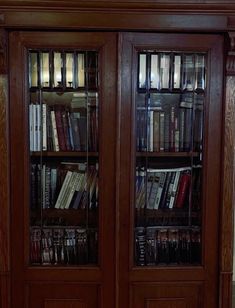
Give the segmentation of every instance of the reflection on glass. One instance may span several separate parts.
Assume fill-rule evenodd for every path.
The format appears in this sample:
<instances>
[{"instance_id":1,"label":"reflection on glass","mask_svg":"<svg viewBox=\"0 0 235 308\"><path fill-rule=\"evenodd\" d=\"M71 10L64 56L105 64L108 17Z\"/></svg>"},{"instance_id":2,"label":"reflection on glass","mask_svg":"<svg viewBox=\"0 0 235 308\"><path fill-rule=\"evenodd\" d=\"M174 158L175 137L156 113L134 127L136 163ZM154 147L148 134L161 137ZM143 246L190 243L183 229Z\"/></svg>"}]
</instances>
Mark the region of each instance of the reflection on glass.
<instances>
[{"instance_id":1,"label":"reflection on glass","mask_svg":"<svg viewBox=\"0 0 235 308\"><path fill-rule=\"evenodd\" d=\"M195 83L194 68L194 56L192 55L186 55L184 56L183 73L183 89L189 90L190 91L194 89L195 88L194 81Z\"/></svg>"},{"instance_id":2,"label":"reflection on glass","mask_svg":"<svg viewBox=\"0 0 235 308\"><path fill-rule=\"evenodd\" d=\"M78 53L77 55L77 59L78 75L78 87L84 87L85 85L85 64L84 53Z\"/></svg>"},{"instance_id":3,"label":"reflection on glass","mask_svg":"<svg viewBox=\"0 0 235 308\"><path fill-rule=\"evenodd\" d=\"M73 53L66 53L66 87L73 87L74 85L74 57Z\"/></svg>"},{"instance_id":4,"label":"reflection on glass","mask_svg":"<svg viewBox=\"0 0 235 308\"><path fill-rule=\"evenodd\" d=\"M170 80L170 55L166 54L161 54L160 59L160 88L163 89L167 89L169 88Z\"/></svg>"},{"instance_id":5,"label":"reflection on glass","mask_svg":"<svg viewBox=\"0 0 235 308\"><path fill-rule=\"evenodd\" d=\"M146 88L146 54L139 54L139 80L138 85L139 83L139 88Z\"/></svg>"},{"instance_id":6,"label":"reflection on glass","mask_svg":"<svg viewBox=\"0 0 235 308\"><path fill-rule=\"evenodd\" d=\"M156 54L152 54L151 57L151 76L150 78L151 88L157 88L158 90L159 86L159 72L158 55Z\"/></svg>"},{"instance_id":7,"label":"reflection on glass","mask_svg":"<svg viewBox=\"0 0 235 308\"><path fill-rule=\"evenodd\" d=\"M203 69L203 79L205 81L205 54L198 54L173 52L169 53L158 53L154 50L146 53L146 57L151 59L151 65L146 67L146 88L138 88L135 96L136 116L136 159L134 205L134 262L135 266L189 266L202 264L202 245L201 240L202 216L203 149L203 112L205 100L203 88L196 88L195 70L201 73ZM157 54L160 58L160 90L152 86L152 60ZM196 62L204 63L197 66L202 69L194 69L194 57ZM181 83L181 74L184 78ZM170 85L172 80L172 89Z\"/></svg>"},{"instance_id":8,"label":"reflection on glass","mask_svg":"<svg viewBox=\"0 0 235 308\"><path fill-rule=\"evenodd\" d=\"M180 88L181 76L181 56L179 55L175 55L174 58L174 72L173 87L176 89Z\"/></svg>"},{"instance_id":9,"label":"reflection on glass","mask_svg":"<svg viewBox=\"0 0 235 308\"><path fill-rule=\"evenodd\" d=\"M203 55L196 55L195 60L195 67L196 73L195 88L198 89L205 89L205 56Z\"/></svg>"},{"instance_id":10,"label":"reflection on glass","mask_svg":"<svg viewBox=\"0 0 235 308\"><path fill-rule=\"evenodd\" d=\"M78 266L82 265L97 266L99 245L98 243L99 193L98 112L99 94L93 86L98 80L97 52L87 51L83 53L83 62L86 58L88 63L83 63L83 74L86 66L88 70L86 78L91 81L86 83L83 75L83 90L72 90L67 88L75 87L74 83L78 81L78 62L76 58L79 52L49 52L54 56L49 58L49 53L38 51L42 56L41 75L48 71L49 77L49 67L51 67L57 87L63 86L64 90L55 88L53 83L49 89L34 89L30 81L29 86L29 139L30 161L30 203L29 215L30 219L29 240L29 263L34 266ZM29 62L34 57L29 54ZM63 70L63 58L66 64ZM50 81L48 78L48 84L49 88Z\"/></svg>"},{"instance_id":11,"label":"reflection on glass","mask_svg":"<svg viewBox=\"0 0 235 308\"><path fill-rule=\"evenodd\" d=\"M98 72L97 57L97 53L93 52L87 52L87 86L91 89L96 89L98 85L98 77L97 70Z\"/></svg>"},{"instance_id":12,"label":"reflection on glass","mask_svg":"<svg viewBox=\"0 0 235 308\"><path fill-rule=\"evenodd\" d=\"M30 76L29 74L30 80L30 86L33 87L37 87L38 85L38 53L34 52L31 52L30 55L30 60L29 65L30 63L30 70L29 68Z\"/></svg>"},{"instance_id":13,"label":"reflection on glass","mask_svg":"<svg viewBox=\"0 0 235 308\"><path fill-rule=\"evenodd\" d=\"M63 66L61 53L59 52L54 52L54 87L61 87L62 85L62 70Z\"/></svg>"},{"instance_id":14,"label":"reflection on glass","mask_svg":"<svg viewBox=\"0 0 235 308\"><path fill-rule=\"evenodd\" d=\"M50 79L49 62L49 54L48 52L45 52L41 53L41 86L44 87L49 87L50 85Z\"/></svg>"}]
</instances>

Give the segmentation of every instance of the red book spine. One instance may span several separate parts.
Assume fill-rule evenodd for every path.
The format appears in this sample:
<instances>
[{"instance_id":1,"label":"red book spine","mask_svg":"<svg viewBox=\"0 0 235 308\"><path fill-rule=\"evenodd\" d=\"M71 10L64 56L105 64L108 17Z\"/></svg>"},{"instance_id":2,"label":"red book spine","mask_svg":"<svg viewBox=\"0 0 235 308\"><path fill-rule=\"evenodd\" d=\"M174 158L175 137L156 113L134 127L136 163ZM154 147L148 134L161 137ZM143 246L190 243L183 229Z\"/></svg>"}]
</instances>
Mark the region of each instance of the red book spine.
<instances>
[{"instance_id":1,"label":"red book spine","mask_svg":"<svg viewBox=\"0 0 235 308\"><path fill-rule=\"evenodd\" d=\"M66 146L64 132L63 127L62 116L62 112L60 108L59 107L55 107L55 113L56 125L58 137L59 145L60 150L62 151L66 151Z\"/></svg>"},{"instance_id":2,"label":"red book spine","mask_svg":"<svg viewBox=\"0 0 235 308\"><path fill-rule=\"evenodd\" d=\"M179 185L178 190L176 202L175 207L178 208L183 208L185 201L186 195L187 197L188 189L190 184L190 180L191 176L189 173L183 173L180 177Z\"/></svg>"}]
</instances>

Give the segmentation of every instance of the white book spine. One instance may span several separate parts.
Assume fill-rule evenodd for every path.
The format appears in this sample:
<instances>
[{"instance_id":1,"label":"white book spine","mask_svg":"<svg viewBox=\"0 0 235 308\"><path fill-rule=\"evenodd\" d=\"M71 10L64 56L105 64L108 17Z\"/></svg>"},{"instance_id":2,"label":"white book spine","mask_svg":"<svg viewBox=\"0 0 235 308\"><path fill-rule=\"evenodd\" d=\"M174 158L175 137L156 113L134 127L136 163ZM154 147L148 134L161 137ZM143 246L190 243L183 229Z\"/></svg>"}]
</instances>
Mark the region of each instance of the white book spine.
<instances>
[{"instance_id":1,"label":"white book spine","mask_svg":"<svg viewBox=\"0 0 235 308\"><path fill-rule=\"evenodd\" d=\"M44 104L42 106L42 149L43 151L47 151L47 106L48 105Z\"/></svg>"},{"instance_id":2,"label":"white book spine","mask_svg":"<svg viewBox=\"0 0 235 308\"><path fill-rule=\"evenodd\" d=\"M72 172L68 170L63 183L59 194L55 205L55 208L59 209L60 207L61 209L61 204L64 197L65 192L69 182L72 175Z\"/></svg>"},{"instance_id":3,"label":"white book spine","mask_svg":"<svg viewBox=\"0 0 235 308\"><path fill-rule=\"evenodd\" d=\"M55 117L55 113L52 109L51 114L51 120L52 130L52 134L54 149L55 151L59 151L59 147L58 136Z\"/></svg>"},{"instance_id":4,"label":"white book spine","mask_svg":"<svg viewBox=\"0 0 235 308\"><path fill-rule=\"evenodd\" d=\"M45 208L45 199L46 183L46 166L44 163L42 167L42 172L41 177L42 175L42 206L44 210Z\"/></svg>"},{"instance_id":5,"label":"white book spine","mask_svg":"<svg viewBox=\"0 0 235 308\"><path fill-rule=\"evenodd\" d=\"M37 124L36 110L36 106L34 103L32 106L33 122L33 151L37 151L37 129L38 131Z\"/></svg>"},{"instance_id":6,"label":"white book spine","mask_svg":"<svg viewBox=\"0 0 235 308\"><path fill-rule=\"evenodd\" d=\"M153 122L153 115L154 111L152 111L154 110L150 111L149 118L149 151L152 152L153 150L153 133L154 135L153 128L154 128L153 125L154 127Z\"/></svg>"},{"instance_id":7,"label":"white book spine","mask_svg":"<svg viewBox=\"0 0 235 308\"><path fill-rule=\"evenodd\" d=\"M174 205L174 202L178 186L179 179L180 177L180 173L182 172L178 171L176 173L174 182L172 190L171 195L169 206L169 209L172 209Z\"/></svg>"},{"instance_id":8,"label":"white book spine","mask_svg":"<svg viewBox=\"0 0 235 308\"><path fill-rule=\"evenodd\" d=\"M68 183L67 193L65 197L66 200L64 200L64 209L68 209L70 204L76 188L77 182L78 174L77 172L73 172L73 173L70 180L69 185Z\"/></svg>"},{"instance_id":9,"label":"white book spine","mask_svg":"<svg viewBox=\"0 0 235 308\"><path fill-rule=\"evenodd\" d=\"M37 139L37 151L40 151L41 149L41 107L38 103L38 105L36 105L36 113L37 129L36 137Z\"/></svg>"},{"instance_id":10,"label":"white book spine","mask_svg":"<svg viewBox=\"0 0 235 308\"><path fill-rule=\"evenodd\" d=\"M30 145L30 151L34 151L34 126L33 119L34 121L33 116L33 104L30 104L29 107L29 129Z\"/></svg>"}]
</instances>

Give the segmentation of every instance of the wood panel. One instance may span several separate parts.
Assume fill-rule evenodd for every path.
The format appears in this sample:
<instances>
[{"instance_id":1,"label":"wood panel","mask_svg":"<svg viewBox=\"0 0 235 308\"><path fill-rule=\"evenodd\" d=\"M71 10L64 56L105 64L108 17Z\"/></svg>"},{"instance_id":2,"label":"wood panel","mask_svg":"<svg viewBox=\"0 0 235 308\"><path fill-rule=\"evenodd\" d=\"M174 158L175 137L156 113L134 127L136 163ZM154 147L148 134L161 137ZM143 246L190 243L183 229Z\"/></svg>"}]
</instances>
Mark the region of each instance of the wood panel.
<instances>
[{"instance_id":1,"label":"wood panel","mask_svg":"<svg viewBox=\"0 0 235 308\"><path fill-rule=\"evenodd\" d=\"M184 299L175 298L171 299L172 300L161 298L163 299L155 300L147 300L146 307L147 308L187 308L187 304Z\"/></svg>"},{"instance_id":2,"label":"wood panel","mask_svg":"<svg viewBox=\"0 0 235 308\"><path fill-rule=\"evenodd\" d=\"M158 13L151 11L147 12L143 11L115 11L111 10L105 11L91 11L91 12L84 10L76 11L74 8L69 11L53 11L55 12L47 11L41 12L37 10L21 10L16 13L11 11L7 12L4 12L4 21L2 24L9 27L16 27L20 25L25 28L32 29L32 28L39 29L53 28L66 29L121 29L136 30L140 29L147 30L176 30L185 31L185 29L190 30L212 31L225 30L227 29L227 16L201 15L190 14L186 15L178 13L173 15Z\"/></svg>"},{"instance_id":3,"label":"wood panel","mask_svg":"<svg viewBox=\"0 0 235 308\"><path fill-rule=\"evenodd\" d=\"M86 308L85 303L83 301L77 300L69 300L71 299L66 300L62 300L58 299L56 300L46 299L45 302L45 308Z\"/></svg>"},{"instance_id":4,"label":"wood panel","mask_svg":"<svg viewBox=\"0 0 235 308\"><path fill-rule=\"evenodd\" d=\"M196 284L187 283L180 284L180 283L156 284L144 283L146 284L137 283L132 285L131 289L132 293L132 303L131 307L136 308L189 308L199 308L202 300L202 286L200 283Z\"/></svg>"},{"instance_id":5,"label":"wood panel","mask_svg":"<svg viewBox=\"0 0 235 308\"><path fill-rule=\"evenodd\" d=\"M235 159L234 157L235 153L235 99L235 58L234 54L235 42L235 35L231 32L230 39L230 47L232 51L227 55L226 72L226 83L225 106L225 117L224 126L223 162L223 168L222 172L223 176L222 185L222 196L221 219L220 246L220 308L228 308L232 307L232 290L233 246L233 222L234 200L234 191L235 167L234 169Z\"/></svg>"},{"instance_id":6,"label":"wood panel","mask_svg":"<svg viewBox=\"0 0 235 308\"><path fill-rule=\"evenodd\" d=\"M100 289L98 285L92 284L91 285L87 284L63 283L39 283L29 283L25 289L25 307L32 308L99 308L98 299L100 296Z\"/></svg>"}]
</instances>

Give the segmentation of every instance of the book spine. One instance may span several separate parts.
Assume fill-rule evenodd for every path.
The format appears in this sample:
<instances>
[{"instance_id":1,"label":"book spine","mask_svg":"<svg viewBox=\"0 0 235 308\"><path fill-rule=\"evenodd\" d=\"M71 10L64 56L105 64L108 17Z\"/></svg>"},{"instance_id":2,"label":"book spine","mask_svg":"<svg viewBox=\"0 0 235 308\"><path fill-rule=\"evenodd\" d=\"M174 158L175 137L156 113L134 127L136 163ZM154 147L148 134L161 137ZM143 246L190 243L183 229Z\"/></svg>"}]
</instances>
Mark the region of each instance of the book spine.
<instances>
[{"instance_id":1,"label":"book spine","mask_svg":"<svg viewBox=\"0 0 235 308\"><path fill-rule=\"evenodd\" d=\"M164 125L165 119L165 114L164 112L160 112L160 151L164 151L165 147L165 129L164 131L165 123Z\"/></svg>"},{"instance_id":2,"label":"book spine","mask_svg":"<svg viewBox=\"0 0 235 308\"><path fill-rule=\"evenodd\" d=\"M175 152L175 107L173 106L171 106L170 113L170 150L171 152Z\"/></svg>"},{"instance_id":3,"label":"book spine","mask_svg":"<svg viewBox=\"0 0 235 308\"><path fill-rule=\"evenodd\" d=\"M33 104L30 104L29 107L29 129L30 145L30 151L34 151L34 124L33 119L34 121L33 114Z\"/></svg>"},{"instance_id":4,"label":"book spine","mask_svg":"<svg viewBox=\"0 0 235 308\"><path fill-rule=\"evenodd\" d=\"M51 112L51 119L52 129L52 133L53 147L55 151L60 151L59 143L58 139L58 135L57 130L55 116L55 112L53 109Z\"/></svg>"},{"instance_id":5,"label":"book spine","mask_svg":"<svg viewBox=\"0 0 235 308\"><path fill-rule=\"evenodd\" d=\"M48 125L47 120L47 106L46 104L42 104L42 149L43 151L47 151L47 129Z\"/></svg>"},{"instance_id":6,"label":"book spine","mask_svg":"<svg viewBox=\"0 0 235 308\"><path fill-rule=\"evenodd\" d=\"M65 151L66 151L66 147L64 131L63 127L62 118L62 112L60 108L55 107L55 116L57 132L58 136L59 146L60 150Z\"/></svg>"},{"instance_id":7,"label":"book spine","mask_svg":"<svg viewBox=\"0 0 235 308\"><path fill-rule=\"evenodd\" d=\"M161 198L164 186L166 177L166 172L161 172L161 173L159 181L159 185L156 198L154 206L154 209L158 209L160 205Z\"/></svg>"},{"instance_id":8,"label":"book spine","mask_svg":"<svg viewBox=\"0 0 235 308\"><path fill-rule=\"evenodd\" d=\"M67 200L65 200L65 202L64 209L68 209L70 206L71 201L75 192L77 182L78 174L77 172L73 172L73 174L70 181L68 185L68 193Z\"/></svg>"},{"instance_id":9,"label":"book spine","mask_svg":"<svg viewBox=\"0 0 235 308\"><path fill-rule=\"evenodd\" d=\"M33 119L32 123L33 121L33 150L36 151L37 151L37 139L38 141L37 136L38 129L37 124L37 117L36 106L34 103L32 106Z\"/></svg>"},{"instance_id":10,"label":"book spine","mask_svg":"<svg viewBox=\"0 0 235 308\"><path fill-rule=\"evenodd\" d=\"M65 178L59 193L55 206L56 209L57 207L57 209L61 208L62 203L65 193L67 187L69 182L72 175L72 172L71 171L67 171Z\"/></svg>"},{"instance_id":11,"label":"book spine","mask_svg":"<svg viewBox=\"0 0 235 308\"><path fill-rule=\"evenodd\" d=\"M149 119L148 123L149 121L148 125L149 123L148 128L149 128L148 131L149 131L148 134L148 151L152 152L153 150L153 113L152 109L149 113Z\"/></svg>"},{"instance_id":12,"label":"book spine","mask_svg":"<svg viewBox=\"0 0 235 308\"><path fill-rule=\"evenodd\" d=\"M36 110L37 132L36 136L37 140L37 151L40 151L41 149L42 144L41 139L42 128L41 124L42 126L41 120L42 122L41 115L41 107L38 103L38 105L36 105Z\"/></svg>"},{"instance_id":13,"label":"book spine","mask_svg":"<svg viewBox=\"0 0 235 308\"><path fill-rule=\"evenodd\" d=\"M67 114L65 110L64 109L61 113L62 117L63 133L65 134L63 134L65 141L65 146L66 150L70 151L71 149L70 142L69 131L69 127L68 123Z\"/></svg>"},{"instance_id":14,"label":"book spine","mask_svg":"<svg viewBox=\"0 0 235 308\"><path fill-rule=\"evenodd\" d=\"M69 112L67 112L68 126L69 136L70 146L71 150L75 150L74 143L74 139L72 127L71 121L71 117Z\"/></svg>"},{"instance_id":15,"label":"book spine","mask_svg":"<svg viewBox=\"0 0 235 308\"><path fill-rule=\"evenodd\" d=\"M161 199L160 203L159 208L164 209L162 208L166 208L166 203L168 191L171 180L172 174L172 172L167 172L166 175L165 183L164 183Z\"/></svg>"},{"instance_id":16,"label":"book spine","mask_svg":"<svg viewBox=\"0 0 235 308\"><path fill-rule=\"evenodd\" d=\"M156 111L154 111L153 118L153 150L157 152L161 151L160 150L160 113Z\"/></svg>"},{"instance_id":17,"label":"book spine","mask_svg":"<svg viewBox=\"0 0 235 308\"><path fill-rule=\"evenodd\" d=\"M179 182L179 187L178 191L177 196L175 207L178 208L183 208L184 206L185 201L187 196L188 190L190 183L190 179L191 177L189 173L182 173Z\"/></svg>"},{"instance_id":18,"label":"book spine","mask_svg":"<svg viewBox=\"0 0 235 308\"><path fill-rule=\"evenodd\" d=\"M173 185L169 204L169 209L172 209L174 207L175 199L178 187L179 180L180 176L180 171L176 171L176 172Z\"/></svg>"}]
</instances>

